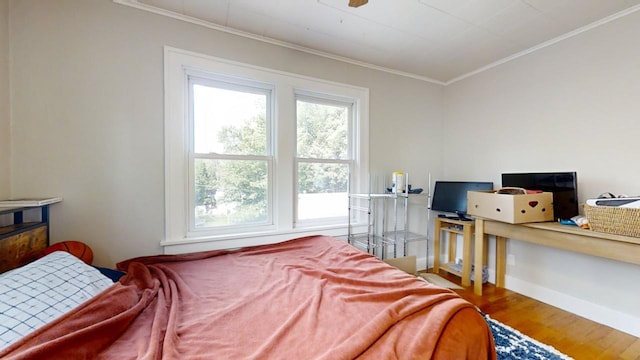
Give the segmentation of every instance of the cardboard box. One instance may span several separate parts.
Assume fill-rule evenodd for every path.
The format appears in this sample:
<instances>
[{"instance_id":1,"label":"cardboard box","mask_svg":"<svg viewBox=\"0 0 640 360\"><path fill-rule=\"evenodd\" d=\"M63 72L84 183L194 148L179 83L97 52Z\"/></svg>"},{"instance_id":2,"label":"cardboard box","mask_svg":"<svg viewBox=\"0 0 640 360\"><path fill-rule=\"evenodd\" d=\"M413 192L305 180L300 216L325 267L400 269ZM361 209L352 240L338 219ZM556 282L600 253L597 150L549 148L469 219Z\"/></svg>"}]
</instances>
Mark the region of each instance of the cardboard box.
<instances>
[{"instance_id":1,"label":"cardboard box","mask_svg":"<svg viewBox=\"0 0 640 360\"><path fill-rule=\"evenodd\" d=\"M496 220L514 224L521 223L554 221L553 206L553 193L549 192L534 194L511 195L507 194L497 194L492 190L488 191L468 191L467 196L467 213L473 216Z\"/></svg>"},{"instance_id":2,"label":"cardboard box","mask_svg":"<svg viewBox=\"0 0 640 360\"><path fill-rule=\"evenodd\" d=\"M406 256L404 257L387 259L383 260L388 264L406 272L413 275L417 274L417 267L416 256Z\"/></svg>"}]
</instances>

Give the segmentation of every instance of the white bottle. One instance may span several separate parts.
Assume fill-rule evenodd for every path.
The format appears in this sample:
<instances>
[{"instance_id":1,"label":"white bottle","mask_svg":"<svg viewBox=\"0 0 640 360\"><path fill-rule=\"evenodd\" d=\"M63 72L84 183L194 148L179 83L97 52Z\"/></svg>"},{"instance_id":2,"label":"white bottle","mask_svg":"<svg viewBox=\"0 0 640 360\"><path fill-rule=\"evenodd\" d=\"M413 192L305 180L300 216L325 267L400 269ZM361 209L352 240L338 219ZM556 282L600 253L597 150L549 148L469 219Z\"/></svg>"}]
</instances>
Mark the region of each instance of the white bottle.
<instances>
[{"instance_id":1,"label":"white bottle","mask_svg":"<svg viewBox=\"0 0 640 360\"><path fill-rule=\"evenodd\" d=\"M404 173L402 172L397 172L399 171L392 173L392 182L393 184L392 188L392 192L396 193L400 193L404 192L405 185L404 184Z\"/></svg>"}]
</instances>

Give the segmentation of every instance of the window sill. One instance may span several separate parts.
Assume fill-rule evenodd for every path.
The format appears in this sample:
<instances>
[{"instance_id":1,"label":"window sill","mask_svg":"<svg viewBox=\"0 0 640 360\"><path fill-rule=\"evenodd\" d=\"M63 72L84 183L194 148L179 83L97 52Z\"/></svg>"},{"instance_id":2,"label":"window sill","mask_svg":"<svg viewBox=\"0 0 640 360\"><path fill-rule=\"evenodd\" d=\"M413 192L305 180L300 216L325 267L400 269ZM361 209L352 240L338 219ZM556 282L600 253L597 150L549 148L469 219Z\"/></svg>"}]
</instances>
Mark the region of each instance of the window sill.
<instances>
[{"instance_id":1,"label":"window sill","mask_svg":"<svg viewBox=\"0 0 640 360\"><path fill-rule=\"evenodd\" d=\"M305 236L319 235L323 235L346 238L347 232L347 227L345 223L340 225L322 226L311 228L294 229L286 231L274 232L257 232L229 235L198 237L185 238L176 240L164 240L160 244L163 248L163 254L177 254L202 251L230 249L281 242Z\"/></svg>"}]
</instances>

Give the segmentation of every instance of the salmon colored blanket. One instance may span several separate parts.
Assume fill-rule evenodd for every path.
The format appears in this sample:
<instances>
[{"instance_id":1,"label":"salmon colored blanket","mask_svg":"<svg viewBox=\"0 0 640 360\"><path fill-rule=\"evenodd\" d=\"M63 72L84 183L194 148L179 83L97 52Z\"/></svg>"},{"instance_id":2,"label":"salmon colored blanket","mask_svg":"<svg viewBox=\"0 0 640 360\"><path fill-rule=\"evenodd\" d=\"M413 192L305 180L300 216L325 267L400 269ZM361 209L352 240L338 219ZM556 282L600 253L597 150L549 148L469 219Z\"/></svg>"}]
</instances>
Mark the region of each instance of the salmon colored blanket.
<instances>
[{"instance_id":1,"label":"salmon colored blanket","mask_svg":"<svg viewBox=\"0 0 640 360\"><path fill-rule=\"evenodd\" d=\"M50 359L99 358L122 359L370 359L495 359L493 340L487 324L473 306L449 290L429 285L366 254L339 240L322 235L298 239L278 244L254 247L233 251L217 251L180 255L167 255L138 258L119 263L118 267L129 272L120 281L83 305L4 350L0 357L11 359Z\"/></svg>"}]
</instances>

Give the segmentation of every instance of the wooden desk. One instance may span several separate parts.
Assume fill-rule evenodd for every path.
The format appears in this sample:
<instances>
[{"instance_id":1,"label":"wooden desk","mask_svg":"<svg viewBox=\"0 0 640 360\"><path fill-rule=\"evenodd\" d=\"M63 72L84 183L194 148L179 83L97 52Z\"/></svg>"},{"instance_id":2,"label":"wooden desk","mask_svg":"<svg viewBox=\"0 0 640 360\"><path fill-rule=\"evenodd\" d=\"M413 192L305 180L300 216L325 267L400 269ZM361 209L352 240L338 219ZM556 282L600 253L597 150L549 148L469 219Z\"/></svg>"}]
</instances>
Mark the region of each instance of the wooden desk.
<instances>
[{"instance_id":1,"label":"wooden desk","mask_svg":"<svg viewBox=\"0 0 640 360\"><path fill-rule=\"evenodd\" d=\"M522 241L615 260L640 265L640 238L602 233L583 229L574 226L562 225L556 222L513 224L479 218L475 219L475 263L481 263L484 243L482 239L487 235L496 235L496 287L504 287L506 264L506 238ZM482 295L482 272L474 272L474 292L478 295Z\"/></svg>"}]
</instances>

